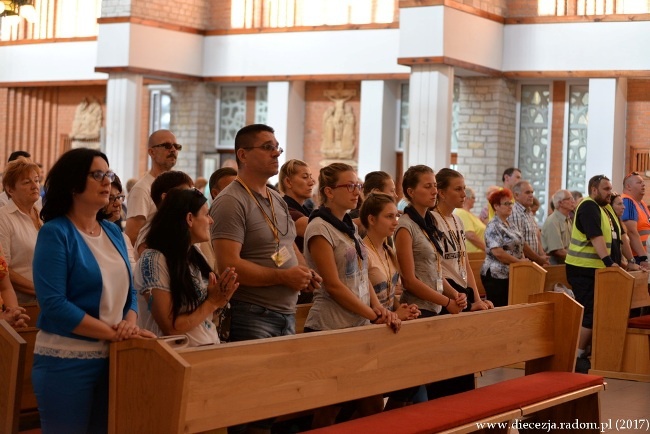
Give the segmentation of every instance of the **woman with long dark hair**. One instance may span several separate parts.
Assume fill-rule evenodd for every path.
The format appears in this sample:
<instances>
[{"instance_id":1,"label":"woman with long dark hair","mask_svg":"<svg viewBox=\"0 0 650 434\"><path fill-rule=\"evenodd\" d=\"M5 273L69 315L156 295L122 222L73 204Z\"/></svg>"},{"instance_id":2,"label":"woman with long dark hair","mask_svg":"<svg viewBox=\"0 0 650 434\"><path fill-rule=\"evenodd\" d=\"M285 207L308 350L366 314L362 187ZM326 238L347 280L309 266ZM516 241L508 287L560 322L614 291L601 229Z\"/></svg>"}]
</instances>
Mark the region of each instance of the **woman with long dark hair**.
<instances>
[{"instance_id":1,"label":"woman with long dark hair","mask_svg":"<svg viewBox=\"0 0 650 434\"><path fill-rule=\"evenodd\" d=\"M234 269L226 269L218 281L205 258L194 245L209 240L212 220L208 212L207 199L201 192L195 189L172 189L167 194L152 221L146 240L147 248L139 259L135 275L135 284L140 293L149 293L149 312L142 312L145 326L162 335L172 335L185 334L189 339L190 346L205 345L219 343L218 333L212 321L213 313L218 309L224 307L239 285L236 281L237 276Z\"/></svg>"},{"instance_id":2,"label":"woman with long dark hair","mask_svg":"<svg viewBox=\"0 0 650 434\"><path fill-rule=\"evenodd\" d=\"M33 274L37 298L41 309L38 321L39 332L36 337L32 382L38 404L42 433L105 433L108 425L108 358L109 342L141 337L155 337L151 333L136 326L137 304L125 242L120 229L113 223L96 218L98 211L109 203L110 185L115 175L109 168L107 157L97 150L78 148L64 153L50 170L45 183L46 192L41 213L44 224L39 232L34 253Z\"/></svg>"}]
</instances>

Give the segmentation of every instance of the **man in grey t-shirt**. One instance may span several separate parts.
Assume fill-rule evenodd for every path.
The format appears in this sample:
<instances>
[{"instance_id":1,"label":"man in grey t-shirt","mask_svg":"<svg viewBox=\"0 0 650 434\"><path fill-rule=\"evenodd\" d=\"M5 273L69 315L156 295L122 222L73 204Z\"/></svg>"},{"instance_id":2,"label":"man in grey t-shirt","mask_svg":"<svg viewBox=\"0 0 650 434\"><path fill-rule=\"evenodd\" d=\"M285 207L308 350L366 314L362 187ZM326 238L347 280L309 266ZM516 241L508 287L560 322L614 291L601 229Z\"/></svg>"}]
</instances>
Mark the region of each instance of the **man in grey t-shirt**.
<instances>
[{"instance_id":1,"label":"man in grey t-shirt","mask_svg":"<svg viewBox=\"0 0 650 434\"><path fill-rule=\"evenodd\" d=\"M244 127L236 134L235 149L238 166L238 178L219 194L210 211L214 221L211 237L220 273L227 267L235 267L240 285L230 301L232 310L230 340L237 341L295 334L295 309L298 293L302 290L310 291L319 286L320 277L307 267L304 259L294 244L296 232L286 204L280 195L266 185L268 179L278 173L278 158L283 150L279 147L272 128L265 125L257 124Z\"/></svg>"}]
</instances>

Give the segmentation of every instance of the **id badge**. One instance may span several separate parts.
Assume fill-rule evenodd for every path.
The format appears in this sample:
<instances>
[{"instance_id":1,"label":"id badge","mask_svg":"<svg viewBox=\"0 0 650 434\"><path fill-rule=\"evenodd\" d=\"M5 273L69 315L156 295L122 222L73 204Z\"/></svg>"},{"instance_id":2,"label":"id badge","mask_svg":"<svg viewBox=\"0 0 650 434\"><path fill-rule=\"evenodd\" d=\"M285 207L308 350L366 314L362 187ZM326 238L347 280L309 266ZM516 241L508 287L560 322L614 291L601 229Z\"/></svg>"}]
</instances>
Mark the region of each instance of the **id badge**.
<instances>
[{"instance_id":1,"label":"id badge","mask_svg":"<svg viewBox=\"0 0 650 434\"><path fill-rule=\"evenodd\" d=\"M277 251L272 255L271 254L271 258L278 268L280 267L288 261L291 257L291 255L289 251L286 247L287 246L283 246L282 248Z\"/></svg>"},{"instance_id":2,"label":"id badge","mask_svg":"<svg viewBox=\"0 0 650 434\"><path fill-rule=\"evenodd\" d=\"M618 239L617 234L617 232L616 231L612 231L612 239L614 240Z\"/></svg>"},{"instance_id":3,"label":"id badge","mask_svg":"<svg viewBox=\"0 0 650 434\"><path fill-rule=\"evenodd\" d=\"M467 273L465 268L463 266L460 271L461 278L462 278L465 283L467 283Z\"/></svg>"},{"instance_id":4,"label":"id badge","mask_svg":"<svg viewBox=\"0 0 650 434\"><path fill-rule=\"evenodd\" d=\"M441 293L442 295L443 291L443 281L440 277L436 279L436 288L437 292Z\"/></svg>"}]
</instances>

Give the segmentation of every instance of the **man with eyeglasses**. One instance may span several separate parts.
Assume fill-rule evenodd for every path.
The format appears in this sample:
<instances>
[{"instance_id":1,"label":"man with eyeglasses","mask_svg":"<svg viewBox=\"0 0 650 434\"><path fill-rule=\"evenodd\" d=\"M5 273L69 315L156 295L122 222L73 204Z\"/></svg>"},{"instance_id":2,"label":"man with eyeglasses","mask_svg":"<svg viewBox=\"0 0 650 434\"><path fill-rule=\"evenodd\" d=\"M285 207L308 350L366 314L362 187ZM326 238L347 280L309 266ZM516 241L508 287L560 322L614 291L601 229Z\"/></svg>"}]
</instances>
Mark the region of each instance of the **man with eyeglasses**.
<instances>
[{"instance_id":1,"label":"man with eyeglasses","mask_svg":"<svg viewBox=\"0 0 650 434\"><path fill-rule=\"evenodd\" d=\"M127 210L127 217L125 231L132 243L134 244L141 229L145 223L148 217L156 211L156 207L150 196L151 186L156 177L162 173L169 171L175 166L178 156L178 152L182 149L182 145L177 143L175 135L170 130L158 130L151 134L148 140L148 153L151 159L151 169L135 184L128 197Z\"/></svg>"},{"instance_id":2,"label":"man with eyeglasses","mask_svg":"<svg viewBox=\"0 0 650 434\"><path fill-rule=\"evenodd\" d=\"M554 206L554 211L544 222L541 232L541 240L543 249L549 256L549 260L552 265L564 264L567 252L571 239L571 235L572 221L570 217L571 213L575 210L575 202L570 191L563 189L556 192L552 197L552 202Z\"/></svg>"},{"instance_id":3,"label":"man with eyeglasses","mask_svg":"<svg viewBox=\"0 0 650 434\"><path fill-rule=\"evenodd\" d=\"M509 223L519 230L524 239L524 253L526 257L542 266L549 265L548 258L540 247L539 229L534 217L529 211L533 203L534 193L532 185L526 181L519 181L512 187L513 195L516 201L513 207L512 213L508 219Z\"/></svg>"},{"instance_id":4,"label":"man with eyeglasses","mask_svg":"<svg viewBox=\"0 0 650 434\"><path fill-rule=\"evenodd\" d=\"M621 233L616 215L610 204L612 189L612 184L606 176L599 175L591 178L588 184L589 196L583 199L576 209L575 216L572 228L571 239L565 262L567 279L572 288L578 302L582 304L584 308L582 324L578 346L576 372L587 373L591 365L586 353L586 348L590 344L592 335L595 273L597 269L614 266L618 266L611 257L611 246L613 242L621 239Z\"/></svg>"},{"instance_id":5,"label":"man with eyeglasses","mask_svg":"<svg viewBox=\"0 0 650 434\"><path fill-rule=\"evenodd\" d=\"M646 204L643 199L645 194L645 182L642 176L636 172L632 172L624 178L622 196L625 209L621 218L626 227L631 247L635 257L635 262L644 268L648 268L648 260L646 250L647 240L650 234L650 213Z\"/></svg>"},{"instance_id":6,"label":"man with eyeglasses","mask_svg":"<svg viewBox=\"0 0 650 434\"><path fill-rule=\"evenodd\" d=\"M319 287L320 277L307 267L304 258L295 245L296 229L285 202L280 194L267 186L268 179L279 172L278 158L283 152L276 139L273 128L262 124L253 124L240 129L235 138L235 151L239 176L216 197L210 213L214 221L211 236L219 272L228 267L234 267L238 274L240 285L231 300L230 341L240 341L295 334L296 303L300 291L311 291ZM270 420L252 423L249 428L256 432L270 432ZM231 431L235 432L246 432L246 427L241 426Z\"/></svg>"}]
</instances>

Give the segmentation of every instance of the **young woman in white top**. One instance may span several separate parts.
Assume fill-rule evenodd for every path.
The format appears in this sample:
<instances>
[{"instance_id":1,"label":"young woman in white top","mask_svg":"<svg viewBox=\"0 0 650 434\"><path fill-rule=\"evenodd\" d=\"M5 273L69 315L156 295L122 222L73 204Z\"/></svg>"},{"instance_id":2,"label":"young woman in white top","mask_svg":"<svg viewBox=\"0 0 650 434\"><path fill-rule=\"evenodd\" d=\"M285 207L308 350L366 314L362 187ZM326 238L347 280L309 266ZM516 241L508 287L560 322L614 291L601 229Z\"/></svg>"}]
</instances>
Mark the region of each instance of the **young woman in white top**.
<instances>
[{"instance_id":1,"label":"young woman in white top","mask_svg":"<svg viewBox=\"0 0 650 434\"><path fill-rule=\"evenodd\" d=\"M466 196L464 178L459 172L448 168L444 168L437 172L436 177L438 192L438 200L433 212L437 227L443 234L441 245L443 251L442 260L443 277L458 291L467 295L469 308L473 311L493 308L492 302L481 300L476 283L476 279L469 264L466 246L466 241L463 224L459 217L453 214L454 210L462 207Z\"/></svg>"},{"instance_id":2,"label":"young woman in white top","mask_svg":"<svg viewBox=\"0 0 650 434\"><path fill-rule=\"evenodd\" d=\"M209 240L211 226L213 222L208 212L207 199L198 189L174 188L168 192L152 220L146 239L147 248L139 258L134 280L136 288L141 293L146 292L150 294L148 312L141 312L146 327L165 335L185 334L188 338L191 346L207 345L219 343L218 333L212 321L213 314L218 308L223 308L239 285L236 281L237 276L232 268L225 270L218 281L204 257L194 244ZM157 327L149 327L153 322L145 320L148 316L152 317Z\"/></svg>"},{"instance_id":3,"label":"young woman in white top","mask_svg":"<svg viewBox=\"0 0 650 434\"><path fill-rule=\"evenodd\" d=\"M401 323L396 314L383 307L379 302L368 280L368 252L358 235L356 227L347 213L356 206L361 186L356 174L351 166L341 163L334 163L321 169L319 177L319 191L322 205L311 214L305 233L305 257L311 267L317 270L323 280L321 287L314 293L314 304L310 310L305 325L305 332L339 329L380 323L384 323L393 328L395 332L399 330ZM383 400L381 394L359 400L357 410L359 416L365 416L383 410ZM331 406L320 409L315 413L313 423L314 428L333 424L339 411L339 406Z\"/></svg>"}]
</instances>

